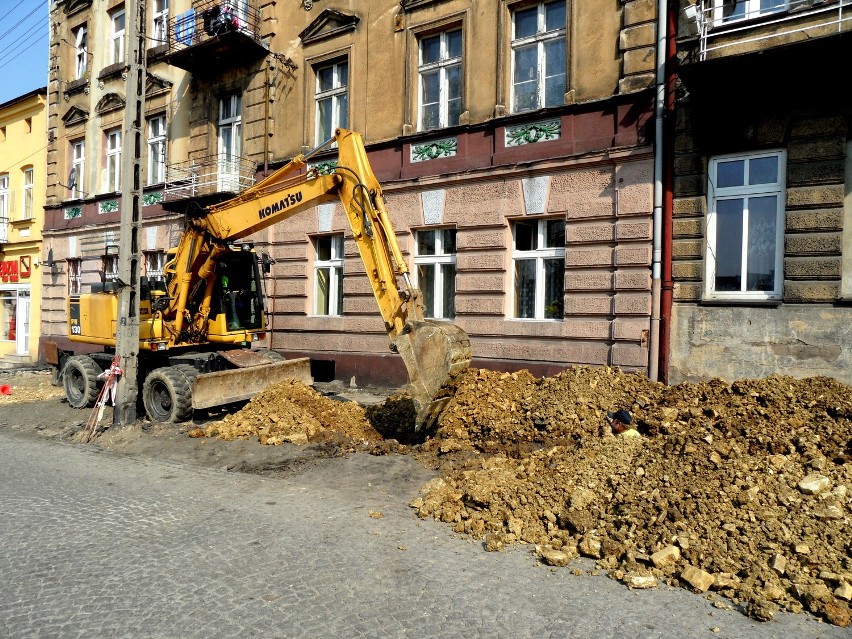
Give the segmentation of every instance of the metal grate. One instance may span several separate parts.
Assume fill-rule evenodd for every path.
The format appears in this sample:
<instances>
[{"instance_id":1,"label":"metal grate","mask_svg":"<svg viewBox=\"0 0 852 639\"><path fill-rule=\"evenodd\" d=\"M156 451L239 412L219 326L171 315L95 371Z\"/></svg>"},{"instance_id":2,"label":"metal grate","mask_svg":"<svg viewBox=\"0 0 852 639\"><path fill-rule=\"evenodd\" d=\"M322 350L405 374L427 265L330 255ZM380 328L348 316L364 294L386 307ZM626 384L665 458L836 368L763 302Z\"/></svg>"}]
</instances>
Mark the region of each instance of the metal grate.
<instances>
[{"instance_id":1,"label":"metal grate","mask_svg":"<svg viewBox=\"0 0 852 639\"><path fill-rule=\"evenodd\" d=\"M174 53L201 44L208 40L231 33L239 33L260 43L260 12L246 0L229 0L224 2L217 0L208 0L194 3L192 8L176 16L170 21L168 33L168 53Z\"/></svg>"},{"instance_id":2,"label":"metal grate","mask_svg":"<svg viewBox=\"0 0 852 639\"><path fill-rule=\"evenodd\" d=\"M167 165L163 201L173 201L221 193L237 193L255 184L256 162L243 158L236 158L220 154L197 158L184 162Z\"/></svg>"}]
</instances>

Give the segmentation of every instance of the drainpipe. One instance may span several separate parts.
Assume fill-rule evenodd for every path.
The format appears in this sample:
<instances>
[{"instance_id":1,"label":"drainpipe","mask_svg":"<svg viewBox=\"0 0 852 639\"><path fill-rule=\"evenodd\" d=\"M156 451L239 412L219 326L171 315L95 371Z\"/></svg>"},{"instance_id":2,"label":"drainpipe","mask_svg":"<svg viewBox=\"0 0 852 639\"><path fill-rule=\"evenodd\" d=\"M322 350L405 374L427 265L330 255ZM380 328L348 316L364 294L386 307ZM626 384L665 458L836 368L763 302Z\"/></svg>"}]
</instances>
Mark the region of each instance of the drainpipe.
<instances>
[{"instance_id":1,"label":"drainpipe","mask_svg":"<svg viewBox=\"0 0 852 639\"><path fill-rule=\"evenodd\" d=\"M663 204L663 169L664 163L663 130L666 90L666 68L668 9L667 0L658 0L657 6L656 51L655 113L654 170L653 215L652 292L652 302L649 347L649 359L648 376L653 381L659 380L661 285Z\"/></svg>"},{"instance_id":2,"label":"drainpipe","mask_svg":"<svg viewBox=\"0 0 852 639\"><path fill-rule=\"evenodd\" d=\"M675 122L673 117L675 104L675 70L674 63L676 56L677 10L669 10L667 47L666 112L669 116L664 123L664 157L666 161L664 180L663 220L662 237L663 259L662 263L661 328L659 351L660 362L659 369L659 380L668 383L670 356L671 317L673 294L673 276L672 257L673 235L673 212L674 190L673 185L674 139Z\"/></svg>"}]
</instances>

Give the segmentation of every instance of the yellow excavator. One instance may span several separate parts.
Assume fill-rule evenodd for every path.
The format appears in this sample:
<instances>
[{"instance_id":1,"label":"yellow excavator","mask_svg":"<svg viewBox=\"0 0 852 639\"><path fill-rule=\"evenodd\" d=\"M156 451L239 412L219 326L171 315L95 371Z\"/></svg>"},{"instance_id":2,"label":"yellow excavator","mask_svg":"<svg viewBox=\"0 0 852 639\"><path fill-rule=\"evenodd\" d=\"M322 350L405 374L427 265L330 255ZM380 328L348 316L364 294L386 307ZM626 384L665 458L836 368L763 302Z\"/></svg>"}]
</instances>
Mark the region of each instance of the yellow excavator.
<instances>
[{"instance_id":1,"label":"yellow excavator","mask_svg":"<svg viewBox=\"0 0 852 639\"><path fill-rule=\"evenodd\" d=\"M142 279L140 289L140 348L138 365L142 404L151 421L168 422L189 420L195 410L246 400L271 383L286 378L312 383L309 358L286 360L275 351L250 347L266 337L267 325L259 261L251 244L239 242L252 234L294 216L320 203L341 200L390 340L390 348L403 358L409 377L409 391L416 407L416 428L436 422L445 401L434 398L451 375L468 367L472 357L469 336L455 324L426 320L420 291L414 286L387 212L381 187L373 173L360 134L339 128L334 138L307 155L300 156L231 199L187 215L186 225L177 247L170 249L161 282ZM59 364L68 403L78 409L94 405L99 392L98 377L114 357L118 307L113 283L94 285L92 292L69 297L69 339L74 342L100 345L104 350L84 355L66 355ZM335 142L339 160L333 171L321 173L308 167L307 158ZM265 271L269 272L268 260L260 260Z\"/></svg>"}]
</instances>

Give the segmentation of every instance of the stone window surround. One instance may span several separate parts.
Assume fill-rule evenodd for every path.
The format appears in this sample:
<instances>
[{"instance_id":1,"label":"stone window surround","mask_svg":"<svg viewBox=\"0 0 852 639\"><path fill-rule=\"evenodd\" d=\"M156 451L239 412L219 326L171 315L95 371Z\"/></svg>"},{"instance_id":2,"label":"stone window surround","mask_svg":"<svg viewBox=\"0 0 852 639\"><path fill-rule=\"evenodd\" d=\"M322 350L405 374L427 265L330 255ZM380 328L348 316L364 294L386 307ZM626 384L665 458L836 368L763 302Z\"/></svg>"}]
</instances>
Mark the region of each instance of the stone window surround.
<instances>
[{"instance_id":1,"label":"stone window surround","mask_svg":"<svg viewBox=\"0 0 852 639\"><path fill-rule=\"evenodd\" d=\"M311 77L306 79L305 83L304 104L307 117L303 118L304 122L303 139L303 149L308 150L312 149L316 130L316 104L315 100L316 84L316 69L332 63L336 60L345 58L348 62L349 85L347 89L349 98L349 107L351 113L353 96L351 90L352 79L355 71L353 67L354 60L352 54L353 45L348 44L322 54L305 58L305 67L310 70Z\"/></svg>"}]
</instances>

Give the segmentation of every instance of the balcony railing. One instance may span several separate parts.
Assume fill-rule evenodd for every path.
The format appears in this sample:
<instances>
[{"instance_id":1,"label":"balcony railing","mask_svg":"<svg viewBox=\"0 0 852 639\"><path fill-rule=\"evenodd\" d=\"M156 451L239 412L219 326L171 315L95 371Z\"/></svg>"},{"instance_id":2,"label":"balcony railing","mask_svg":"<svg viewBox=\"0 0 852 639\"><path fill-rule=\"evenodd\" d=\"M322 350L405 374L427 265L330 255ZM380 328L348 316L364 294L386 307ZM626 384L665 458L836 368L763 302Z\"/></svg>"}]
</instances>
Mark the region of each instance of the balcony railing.
<instances>
[{"instance_id":1,"label":"balcony railing","mask_svg":"<svg viewBox=\"0 0 852 639\"><path fill-rule=\"evenodd\" d=\"M766 48L785 43L838 33L852 28L852 0L736 0L732 1L714 0L702 0L696 5L687 6L684 11L687 19L697 27L699 38L699 60L706 60L709 55L734 47L739 51L750 44L755 49Z\"/></svg>"},{"instance_id":2,"label":"balcony railing","mask_svg":"<svg viewBox=\"0 0 852 639\"><path fill-rule=\"evenodd\" d=\"M8 237L9 219L6 217L0 217L0 243L4 243L8 242Z\"/></svg>"},{"instance_id":3,"label":"balcony railing","mask_svg":"<svg viewBox=\"0 0 852 639\"><path fill-rule=\"evenodd\" d=\"M166 175L163 198L163 202L172 202L192 198L206 198L210 196L236 194L255 183L256 162L243 158L228 157L224 155L212 155L166 166Z\"/></svg>"},{"instance_id":4,"label":"balcony railing","mask_svg":"<svg viewBox=\"0 0 852 639\"><path fill-rule=\"evenodd\" d=\"M263 53L267 50L260 41L260 12L246 0L202 0L194 3L192 8L175 16L169 23L168 45L167 56L172 64L191 71L199 64L211 64L218 59L219 63L243 60L246 56Z\"/></svg>"}]
</instances>

